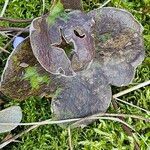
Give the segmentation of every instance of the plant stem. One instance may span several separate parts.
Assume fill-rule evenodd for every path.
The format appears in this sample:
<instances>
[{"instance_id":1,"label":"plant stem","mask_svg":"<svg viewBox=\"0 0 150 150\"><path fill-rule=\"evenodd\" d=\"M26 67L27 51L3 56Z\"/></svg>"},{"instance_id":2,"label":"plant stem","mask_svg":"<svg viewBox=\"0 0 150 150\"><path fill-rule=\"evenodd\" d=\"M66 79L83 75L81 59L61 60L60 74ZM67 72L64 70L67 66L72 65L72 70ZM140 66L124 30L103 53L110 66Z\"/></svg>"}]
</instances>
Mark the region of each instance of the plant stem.
<instances>
[{"instance_id":1,"label":"plant stem","mask_svg":"<svg viewBox=\"0 0 150 150\"><path fill-rule=\"evenodd\" d=\"M32 126L20 133L15 136L14 136L6 141L0 144L0 149L4 148L6 146L12 142L13 142L20 137L26 133L27 133L32 130L39 127L39 125L36 125Z\"/></svg>"},{"instance_id":2,"label":"plant stem","mask_svg":"<svg viewBox=\"0 0 150 150\"><path fill-rule=\"evenodd\" d=\"M0 144L0 149L4 147L12 142L13 142L18 138L22 136L23 134L27 133L32 130L42 125L51 124L57 124L69 122L72 122L84 119L88 120L89 119L105 119L117 121L121 122L124 126L125 130L128 131L128 135L132 136L132 130L135 131L132 127L123 121L123 118L122 117L127 117L131 117L143 120L146 120L141 116L132 115L124 114L112 114L104 113L100 113L98 114L84 118L80 118L72 119L65 120L53 121L49 119L41 122L27 123L18 123L18 125L34 125L32 126L26 130L11 138L4 142ZM68 129L69 140L69 144L70 150L72 150L73 149L72 144L71 137L70 126ZM8 124L6 125L10 124L9 125L12 123L0 123L4 125ZM117 116L119 119L112 117L109 116ZM136 146L136 150L139 150L138 147L137 143ZM148 118L146 121L150 122L150 121ZM121 117L120 117L118 116L123 116ZM11 124L16 124L14 123L13 123ZM103 116L105 117L100 117ZM75 126L75 123L74 124Z\"/></svg>"},{"instance_id":3,"label":"plant stem","mask_svg":"<svg viewBox=\"0 0 150 150\"><path fill-rule=\"evenodd\" d=\"M82 118L77 118L62 120L57 120L55 121L50 119L43 121L39 122L23 123L0 123L0 125L16 125L25 126L38 125L59 124L67 123L76 122L73 124L75 124L80 121L87 120L93 120L98 119L103 116L108 117L106 116L111 117L120 117L124 118L129 117L145 121L146 122L150 122L150 119L146 118L145 118L142 116L127 114L119 114L103 113L100 113L90 116Z\"/></svg>"},{"instance_id":4,"label":"plant stem","mask_svg":"<svg viewBox=\"0 0 150 150\"><path fill-rule=\"evenodd\" d=\"M113 95L113 97L114 99L122 96L126 94L136 90L143 87L150 85L150 80L149 80L147 81L146 81L137 85L125 90Z\"/></svg>"},{"instance_id":5,"label":"plant stem","mask_svg":"<svg viewBox=\"0 0 150 150\"><path fill-rule=\"evenodd\" d=\"M107 0L107 1L103 3L100 7L101 8L106 6L111 0Z\"/></svg>"},{"instance_id":6,"label":"plant stem","mask_svg":"<svg viewBox=\"0 0 150 150\"><path fill-rule=\"evenodd\" d=\"M1 47L0 48L0 52L4 52L10 54L10 52L5 49Z\"/></svg>"},{"instance_id":7,"label":"plant stem","mask_svg":"<svg viewBox=\"0 0 150 150\"><path fill-rule=\"evenodd\" d=\"M17 31L29 32L29 29L22 28L14 27L1 27L0 25L0 31L7 31L11 32L15 31L19 32Z\"/></svg>"},{"instance_id":8,"label":"plant stem","mask_svg":"<svg viewBox=\"0 0 150 150\"><path fill-rule=\"evenodd\" d=\"M69 125L68 130L68 134L69 146L70 150L73 150L72 142L71 137L71 129Z\"/></svg>"},{"instance_id":9,"label":"plant stem","mask_svg":"<svg viewBox=\"0 0 150 150\"><path fill-rule=\"evenodd\" d=\"M122 100L118 98L115 98L116 101L123 103L138 109L143 111L147 113L148 114L150 114L150 111L149 111L145 109L130 103L126 101Z\"/></svg>"},{"instance_id":10,"label":"plant stem","mask_svg":"<svg viewBox=\"0 0 150 150\"><path fill-rule=\"evenodd\" d=\"M4 49L8 49L7 48L15 38L24 32L25 31L20 31L14 36L13 37L5 46ZM29 28L30 27L28 26L23 29L25 30Z\"/></svg>"},{"instance_id":11,"label":"plant stem","mask_svg":"<svg viewBox=\"0 0 150 150\"><path fill-rule=\"evenodd\" d=\"M4 14L8 5L9 1L10 0L5 0L5 3L1 12L0 16L1 18Z\"/></svg>"},{"instance_id":12,"label":"plant stem","mask_svg":"<svg viewBox=\"0 0 150 150\"><path fill-rule=\"evenodd\" d=\"M7 21L13 23L28 23L32 22L33 19L14 19L10 18L0 17L0 20L3 21Z\"/></svg>"}]
</instances>

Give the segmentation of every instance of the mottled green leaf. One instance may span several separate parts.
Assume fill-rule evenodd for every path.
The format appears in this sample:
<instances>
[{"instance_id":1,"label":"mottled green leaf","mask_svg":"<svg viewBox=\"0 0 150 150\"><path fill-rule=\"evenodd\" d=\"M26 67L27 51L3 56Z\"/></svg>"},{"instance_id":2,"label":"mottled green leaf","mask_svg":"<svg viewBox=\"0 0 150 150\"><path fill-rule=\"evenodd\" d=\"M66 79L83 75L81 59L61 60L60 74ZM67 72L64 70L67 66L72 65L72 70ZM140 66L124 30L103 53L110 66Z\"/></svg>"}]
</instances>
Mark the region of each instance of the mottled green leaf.
<instances>
[{"instance_id":1,"label":"mottled green leaf","mask_svg":"<svg viewBox=\"0 0 150 150\"><path fill-rule=\"evenodd\" d=\"M50 86L55 83L53 83L53 79L54 77L47 72L41 66L37 61L33 54L30 44L29 38L26 38L22 43L17 46L17 48L13 50L8 59L5 68L1 77L1 84L0 88L2 93L11 98L22 100L26 99L31 96L42 96L46 94L50 94L52 89L56 87L54 86Z\"/></svg>"}]
</instances>

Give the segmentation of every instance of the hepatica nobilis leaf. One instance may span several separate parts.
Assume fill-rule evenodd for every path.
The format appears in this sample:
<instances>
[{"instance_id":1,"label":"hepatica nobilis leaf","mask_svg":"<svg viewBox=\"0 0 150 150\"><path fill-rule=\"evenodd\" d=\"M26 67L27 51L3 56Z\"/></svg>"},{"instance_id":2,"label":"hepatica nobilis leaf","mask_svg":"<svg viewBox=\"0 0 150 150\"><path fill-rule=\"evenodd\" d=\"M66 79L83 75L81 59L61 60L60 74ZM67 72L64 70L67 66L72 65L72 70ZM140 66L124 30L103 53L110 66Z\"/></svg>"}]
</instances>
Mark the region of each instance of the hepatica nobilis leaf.
<instances>
[{"instance_id":1,"label":"hepatica nobilis leaf","mask_svg":"<svg viewBox=\"0 0 150 150\"><path fill-rule=\"evenodd\" d=\"M0 111L0 123L20 123L22 119L22 112L20 107L18 106L13 106L11 107L10 107ZM17 127L17 125L8 125L4 124L6 125L0 125L0 133L2 133L10 131Z\"/></svg>"},{"instance_id":2,"label":"hepatica nobilis leaf","mask_svg":"<svg viewBox=\"0 0 150 150\"><path fill-rule=\"evenodd\" d=\"M87 14L79 10L75 10L68 12L65 11L60 3L58 3L58 7L53 9L50 14L34 19L30 28L30 40L28 37L14 49L7 61L1 80L1 86L2 92L10 97L20 99L25 99L31 96L38 96L47 94L53 96L51 105L54 115L54 119L63 119L83 117L106 111L110 104L112 95L110 85L114 85L118 87L128 85L132 80L135 73L135 68L144 60L144 50L142 34L143 28L134 18L130 13L124 10L110 7L99 8L91 11ZM80 123L87 125L90 121Z\"/></svg>"},{"instance_id":3,"label":"hepatica nobilis leaf","mask_svg":"<svg viewBox=\"0 0 150 150\"><path fill-rule=\"evenodd\" d=\"M95 37L96 53L96 60L98 60L101 65L101 68L111 84L117 86L121 86L128 85L132 80L134 76L135 68L143 61L144 57L144 48L142 34L143 29L142 27L134 18L130 13L124 10L110 7L99 8L88 13L89 16L93 16L93 17L95 21L95 29L94 33Z\"/></svg>"},{"instance_id":4,"label":"hepatica nobilis leaf","mask_svg":"<svg viewBox=\"0 0 150 150\"><path fill-rule=\"evenodd\" d=\"M41 66L38 62L34 56L31 48L30 43L29 37L28 37L14 49L8 59L2 75L1 78L1 92L10 97L15 99L22 100L26 99L31 96L41 96L47 93L50 93L51 90L54 91L51 89L55 87L50 84L53 84L53 76L47 72Z\"/></svg>"},{"instance_id":5,"label":"hepatica nobilis leaf","mask_svg":"<svg viewBox=\"0 0 150 150\"><path fill-rule=\"evenodd\" d=\"M63 12L62 16L58 16L55 21L54 23L49 22L49 17L43 17L37 18L32 22L30 30L30 39L33 52L35 56L39 62L45 70L51 73L56 75L61 74L65 76L74 76L76 71L84 69L90 64L94 57L94 41L92 35L91 37L92 31L92 27L94 24L94 20L81 11L73 11L69 13ZM68 44L72 45L72 48L68 49L66 48ZM67 56L66 51L70 52Z\"/></svg>"},{"instance_id":6,"label":"hepatica nobilis leaf","mask_svg":"<svg viewBox=\"0 0 150 150\"><path fill-rule=\"evenodd\" d=\"M69 78L62 78L60 81L60 86L61 84L59 91L55 96L52 101L52 110L54 114L54 118L58 120L62 119L77 118L89 116L95 114L102 112L106 112L106 111L110 104L112 95L111 92L111 88L108 82L106 77L104 76L102 71L99 68L99 64L95 63L93 63L90 68L91 69L78 73L75 77ZM83 122L84 125L88 124L90 121L86 122Z\"/></svg>"}]
</instances>

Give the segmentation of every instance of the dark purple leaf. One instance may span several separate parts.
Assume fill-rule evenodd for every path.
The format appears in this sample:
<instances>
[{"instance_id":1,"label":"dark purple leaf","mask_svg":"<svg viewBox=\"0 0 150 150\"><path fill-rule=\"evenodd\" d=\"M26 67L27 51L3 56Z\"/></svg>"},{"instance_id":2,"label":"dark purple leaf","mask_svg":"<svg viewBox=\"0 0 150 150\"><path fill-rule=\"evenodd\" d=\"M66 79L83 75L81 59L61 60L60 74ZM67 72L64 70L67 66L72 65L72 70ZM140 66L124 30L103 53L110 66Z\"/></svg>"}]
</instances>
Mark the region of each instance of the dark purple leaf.
<instances>
[{"instance_id":1,"label":"dark purple leaf","mask_svg":"<svg viewBox=\"0 0 150 150\"><path fill-rule=\"evenodd\" d=\"M142 35L143 28L142 27L134 18L130 13L124 10L110 7L99 8L88 13L88 15L93 17L95 21L95 29L94 34L95 34L96 56L96 60L100 62L101 66L102 71L103 70L111 84L117 86L121 86L128 85L132 80L134 76L135 68L143 61L144 57L144 47Z\"/></svg>"},{"instance_id":2,"label":"dark purple leaf","mask_svg":"<svg viewBox=\"0 0 150 150\"><path fill-rule=\"evenodd\" d=\"M94 41L92 35L91 37L92 27L94 23L93 19L80 11L74 11L69 13L64 13L61 18L61 16L56 19L56 22L52 25L47 22L47 17L43 17L35 19L32 23L30 30L30 37L32 49L35 56L42 66L49 72L56 75L61 74L67 76L71 76L75 75L75 71L81 70L89 65L93 59L94 55ZM73 49L69 50L72 57L67 56L65 46L62 47L62 44L63 40L68 44L73 44Z\"/></svg>"},{"instance_id":3,"label":"dark purple leaf","mask_svg":"<svg viewBox=\"0 0 150 150\"><path fill-rule=\"evenodd\" d=\"M41 96L46 94L50 94L51 89L53 91L54 86L49 86L53 84L53 76L46 72L37 61L33 54L30 44L29 38L26 38L23 42L18 45L16 49L14 49L8 59L1 78L1 87L0 85L1 90L5 95L15 99L22 100L26 99L31 96Z\"/></svg>"},{"instance_id":4,"label":"dark purple leaf","mask_svg":"<svg viewBox=\"0 0 150 150\"><path fill-rule=\"evenodd\" d=\"M52 101L52 109L54 114L54 118L59 120L60 119L64 119L77 118L84 117L98 113L103 112L105 112L109 106L111 101L111 89L106 78L104 76L102 72L98 69L99 65L95 63L93 63L90 69L78 74L77 76L70 78L62 78L63 83L62 81L60 84L61 85L59 91ZM84 126L90 122L83 122Z\"/></svg>"}]
</instances>

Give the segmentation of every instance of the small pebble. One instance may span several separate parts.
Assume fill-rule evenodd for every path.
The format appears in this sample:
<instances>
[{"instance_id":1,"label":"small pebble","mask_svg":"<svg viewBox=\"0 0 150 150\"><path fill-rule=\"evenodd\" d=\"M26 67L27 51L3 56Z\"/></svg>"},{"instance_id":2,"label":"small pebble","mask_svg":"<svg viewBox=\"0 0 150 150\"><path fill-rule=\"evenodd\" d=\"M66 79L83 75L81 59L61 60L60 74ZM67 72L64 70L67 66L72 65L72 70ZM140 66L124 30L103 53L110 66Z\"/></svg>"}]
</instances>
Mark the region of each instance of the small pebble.
<instances>
[{"instance_id":1,"label":"small pebble","mask_svg":"<svg viewBox=\"0 0 150 150\"><path fill-rule=\"evenodd\" d=\"M14 39L13 43L13 47L15 48L25 39L23 37L19 36L18 36Z\"/></svg>"}]
</instances>

